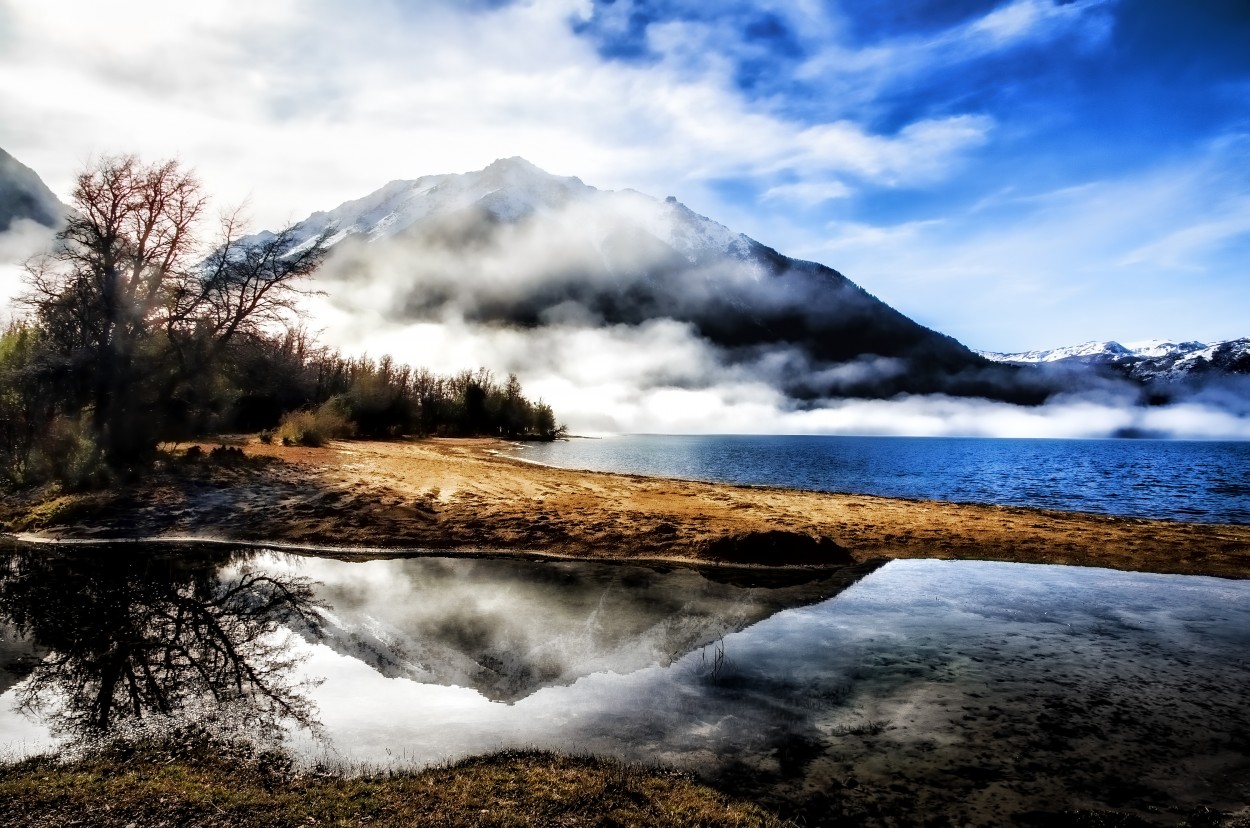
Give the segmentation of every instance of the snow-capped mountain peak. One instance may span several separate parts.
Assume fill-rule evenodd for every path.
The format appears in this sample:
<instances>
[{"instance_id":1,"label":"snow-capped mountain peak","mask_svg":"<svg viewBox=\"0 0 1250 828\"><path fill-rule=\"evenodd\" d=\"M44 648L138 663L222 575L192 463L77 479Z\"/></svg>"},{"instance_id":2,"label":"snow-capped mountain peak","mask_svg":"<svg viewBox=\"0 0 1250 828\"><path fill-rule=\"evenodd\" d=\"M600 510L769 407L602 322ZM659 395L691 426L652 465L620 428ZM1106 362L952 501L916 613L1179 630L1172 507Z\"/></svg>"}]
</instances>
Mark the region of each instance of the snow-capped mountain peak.
<instances>
[{"instance_id":1,"label":"snow-capped mountain peak","mask_svg":"<svg viewBox=\"0 0 1250 828\"><path fill-rule=\"evenodd\" d=\"M577 214L570 218L597 248L624 224L635 227L669 246L692 264L728 254L738 260L747 259L754 245L749 238L689 209L672 197L662 200L632 190L608 191L586 185L578 178L552 175L521 157L500 158L481 170L459 174L430 175L411 180L394 180L365 197L348 201L331 210L315 212L295 227L294 245L307 243L326 231L330 247L351 237L366 242L398 236L427 223L476 212L480 216L505 224L517 223L535 214L553 215L572 207Z\"/></svg>"},{"instance_id":2,"label":"snow-capped mountain peak","mask_svg":"<svg viewBox=\"0 0 1250 828\"><path fill-rule=\"evenodd\" d=\"M1071 361L1087 363L1120 361L1126 359L1150 359L1173 358L1208 348L1205 343L1194 341L1177 342L1163 339L1151 339L1122 344L1115 341L1091 341L1076 345L1040 350L1012 353L976 351L982 356L993 361L1020 364L1033 364Z\"/></svg>"},{"instance_id":3,"label":"snow-capped mountain peak","mask_svg":"<svg viewBox=\"0 0 1250 828\"><path fill-rule=\"evenodd\" d=\"M674 197L657 198L632 190L600 190L572 177L553 176L521 158L505 158L477 171L392 181L371 194L312 215L292 229L296 246L327 234L333 248L318 276L329 304L353 314L365 309L397 324L454 320L515 329L606 330L623 337L654 328L742 371L766 371L766 381L807 401L823 394L888 396L902 392L983 393L981 376L1004 376L1004 395L1015 400L1022 395L1008 382L1015 369L990 370L959 343L915 323L824 264L791 259L690 209ZM1034 401L1046 392L1027 390L1023 397ZM963 373L952 368L961 364L977 370Z\"/></svg>"},{"instance_id":4,"label":"snow-capped mountain peak","mask_svg":"<svg viewBox=\"0 0 1250 828\"><path fill-rule=\"evenodd\" d=\"M513 221L539 209L556 209L593 190L576 178L564 178L551 175L519 157L497 160L482 170L461 174L430 175L411 180L394 180L364 197L348 201L331 210L315 212L295 227L295 241L297 245L328 231L330 247L352 236L368 241L398 236L428 218L450 215L476 207L503 221Z\"/></svg>"},{"instance_id":5,"label":"snow-capped mountain peak","mask_svg":"<svg viewBox=\"0 0 1250 828\"><path fill-rule=\"evenodd\" d=\"M1077 345L1015 353L1005 353L978 351L981 356L996 362L1021 363L1031 364L1060 362L1070 360L1090 361L1095 360L1111 360L1132 355L1132 350L1114 341L1091 341Z\"/></svg>"},{"instance_id":6,"label":"snow-capped mountain peak","mask_svg":"<svg viewBox=\"0 0 1250 828\"><path fill-rule=\"evenodd\" d=\"M1208 348L1207 344L1196 341L1176 342L1169 340L1153 339L1124 343L1126 347L1136 356L1143 358L1157 358L1181 355Z\"/></svg>"},{"instance_id":7,"label":"snow-capped mountain peak","mask_svg":"<svg viewBox=\"0 0 1250 828\"><path fill-rule=\"evenodd\" d=\"M1056 364L1074 366L1101 366L1140 382L1169 381L1210 373L1250 374L1250 339L1243 338L1210 344L1194 341L1177 341L1162 339L1143 340L1123 344L1113 341L1084 343L1080 345L1045 350L1014 353L976 352L992 361L1022 365Z\"/></svg>"}]
</instances>

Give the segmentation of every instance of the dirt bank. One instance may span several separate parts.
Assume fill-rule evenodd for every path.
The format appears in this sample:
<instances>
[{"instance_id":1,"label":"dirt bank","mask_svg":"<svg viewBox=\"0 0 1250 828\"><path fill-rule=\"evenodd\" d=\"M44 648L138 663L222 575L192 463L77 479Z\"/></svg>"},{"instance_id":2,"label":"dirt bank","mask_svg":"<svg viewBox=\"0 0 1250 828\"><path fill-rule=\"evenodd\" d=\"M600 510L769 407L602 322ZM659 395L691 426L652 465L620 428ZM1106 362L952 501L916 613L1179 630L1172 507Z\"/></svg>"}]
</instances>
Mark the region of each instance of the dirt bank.
<instances>
[{"instance_id":1,"label":"dirt bank","mask_svg":"<svg viewBox=\"0 0 1250 828\"><path fill-rule=\"evenodd\" d=\"M792 565L886 558L960 558L1099 566L1129 570L1250 578L1250 526L1195 524L1007 507L956 504L703 483L548 468L500 455L508 446L496 440L337 442L323 448L282 447L244 439L242 456L169 462L142 483L101 493L52 497L47 492L7 498L0 513L9 530L63 538L193 536L355 547L410 547L472 551L513 551L578 557Z\"/></svg>"}]
</instances>

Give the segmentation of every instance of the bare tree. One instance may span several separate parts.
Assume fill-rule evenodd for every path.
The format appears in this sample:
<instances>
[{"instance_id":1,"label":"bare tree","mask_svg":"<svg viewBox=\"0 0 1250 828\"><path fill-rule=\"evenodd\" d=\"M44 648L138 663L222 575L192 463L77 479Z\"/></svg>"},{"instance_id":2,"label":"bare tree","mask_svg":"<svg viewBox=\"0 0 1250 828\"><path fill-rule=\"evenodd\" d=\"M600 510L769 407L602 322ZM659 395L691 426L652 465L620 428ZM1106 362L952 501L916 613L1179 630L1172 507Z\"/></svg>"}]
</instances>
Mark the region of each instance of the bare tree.
<instances>
[{"instance_id":1,"label":"bare tree","mask_svg":"<svg viewBox=\"0 0 1250 828\"><path fill-rule=\"evenodd\" d=\"M143 459L159 438L152 425L163 422L180 385L211 371L231 341L288 317L297 294L296 281L317 269L325 253L325 236L297 246L291 230L242 238L238 212L226 217L210 253L195 233L208 201L199 180L173 160L146 165L133 156L103 158L78 176L73 194L74 209L53 253L28 265L29 302L57 350L67 374L78 377L82 407L90 410L94 436L111 466L124 467Z\"/></svg>"}]
</instances>

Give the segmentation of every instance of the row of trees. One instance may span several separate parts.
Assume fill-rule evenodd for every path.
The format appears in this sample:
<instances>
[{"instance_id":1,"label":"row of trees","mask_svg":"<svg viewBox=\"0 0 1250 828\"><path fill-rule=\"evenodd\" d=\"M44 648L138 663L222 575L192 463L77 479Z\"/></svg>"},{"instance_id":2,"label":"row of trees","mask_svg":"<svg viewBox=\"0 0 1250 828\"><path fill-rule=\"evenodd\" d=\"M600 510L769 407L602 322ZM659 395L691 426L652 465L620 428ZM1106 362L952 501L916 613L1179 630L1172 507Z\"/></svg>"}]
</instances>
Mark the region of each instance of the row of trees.
<instances>
[{"instance_id":1,"label":"row of trees","mask_svg":"<svg viewBox=\"0 0 1250 828\"><path fill-rule=\"evenodd\" d=\"M315 345L303 331L290 329L303 280L317 269L326 255L325 236L297 244L291 230L244 238L238 213L222 218L217 235L206 245L197 233L208 201L198 180L174 161L146 165L133 157L103 159L77 177L71 215L52 252L28 264L28 316L0 334L0 473L10 481L54 477L81 482L92 474L135 470L152 460L160 443L214 431L273 427L290 411L338 416L340 429L370 436L402 434L487 434L550 439L560 434L549 406L527 400L514 376L500 384L485 370L442 377L389 360L350 359Z\"/></svg>"},{"instance_id":2,"label":"row of trees","mask_svg":"<svg viewBox=\"0 0 1250 828\"><path fill-rule=\"evenodd\" d=\"M217 428L249 431L269 428L285 412L304 411L330 422L330 431L336 418L345 422L352 436L385 437L407 434L449 436L493 435L512 439L552 440L564 434L549 404L528 400L517 377L511 374L501 383L485 368L446 375L396 362L391 358L346 357L330 349L311 347L303 330L292 330L279 337L254 338L236 352L233 366L238 394L225 414L230 426Z\"/></svg>"}]
</instances>

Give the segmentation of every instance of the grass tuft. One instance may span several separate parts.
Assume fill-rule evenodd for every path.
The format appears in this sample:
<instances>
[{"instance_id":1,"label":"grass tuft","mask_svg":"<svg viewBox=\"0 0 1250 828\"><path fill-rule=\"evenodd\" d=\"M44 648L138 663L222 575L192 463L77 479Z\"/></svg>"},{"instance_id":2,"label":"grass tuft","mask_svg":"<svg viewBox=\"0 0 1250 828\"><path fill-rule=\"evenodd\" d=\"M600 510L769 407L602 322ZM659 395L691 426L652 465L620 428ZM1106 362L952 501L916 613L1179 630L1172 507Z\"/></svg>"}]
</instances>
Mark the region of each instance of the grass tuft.
<instances>
[{"instance_id":1,"label":"grass tuft","mask_svg":"<svg viewBox=\"0 0 1250 828\"><path fill-rule=\"evenodd\" d=\"M326 769L302 770L267 753L244 757L206 747L195 755L131 746L123 751L106 751L66 762L43 756L0 766L0 825L34 826L73 825L84 826L170 825L199 827L324 825L525 827L532 826L749 826L753 828L783 825L775 816L750 803L737 802L681 774L597 759L537 751L510 751L466 759L455 764L419 771L352 776Z\"/></svg>"}]
</instances>

